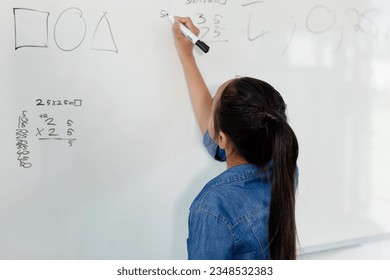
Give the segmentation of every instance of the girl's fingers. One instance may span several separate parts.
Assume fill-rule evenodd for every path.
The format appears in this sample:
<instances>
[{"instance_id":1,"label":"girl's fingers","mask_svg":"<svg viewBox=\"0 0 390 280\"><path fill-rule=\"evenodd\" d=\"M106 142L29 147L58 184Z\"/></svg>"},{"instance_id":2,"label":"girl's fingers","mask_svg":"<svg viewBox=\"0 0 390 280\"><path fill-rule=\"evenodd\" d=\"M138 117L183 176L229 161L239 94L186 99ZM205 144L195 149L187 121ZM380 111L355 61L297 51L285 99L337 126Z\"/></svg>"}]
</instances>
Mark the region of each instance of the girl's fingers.
<instances>
[{"instance_id":1,"label":"girl's fingers","mask_svg":"<svg viewBox=\"0 0 390 280\"><path fill-rule=\"evenodd\" d=\"M197 36L198 36L200 31L199 30L193 23L191 19L188 17L175 17L176 20L183 24L193 33Z\"/></svg>"},{"instance_id":2,"label":"girl's fingers","mask_svg":"<svg viewBox=\"0 0 390 280\"><path fill-rule=\"evenodd\" d=\"M180 30L180 24L178 20L176 20L175 23L174 23L172 28L175 36L178 39L180 39L183 35Z\"/></svg>"}]
</instances>

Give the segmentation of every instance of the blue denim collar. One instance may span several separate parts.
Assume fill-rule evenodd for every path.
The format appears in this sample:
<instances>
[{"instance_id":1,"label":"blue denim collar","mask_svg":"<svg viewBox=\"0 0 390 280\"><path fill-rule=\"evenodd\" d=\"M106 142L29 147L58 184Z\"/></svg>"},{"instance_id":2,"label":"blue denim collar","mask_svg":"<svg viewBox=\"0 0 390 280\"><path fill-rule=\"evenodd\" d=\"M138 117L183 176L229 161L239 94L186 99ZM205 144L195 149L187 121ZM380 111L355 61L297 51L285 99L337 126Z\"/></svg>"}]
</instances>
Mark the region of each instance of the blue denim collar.
<instances>
[{"instance_id":1,"label":"blue denim collar","mask_svg":"<svg viewBox=\"0 0 390 280\"><path fill-rule=\"evenodd\" d=\"M235 166L228 169L212 180L213 185L216 185L228 183L245 179L255 178L256 177L260 178L267 179L267 175L271 174L272 168L272 160L260 168L258 165L248 163Z\"/></svg>"}]
</instances>

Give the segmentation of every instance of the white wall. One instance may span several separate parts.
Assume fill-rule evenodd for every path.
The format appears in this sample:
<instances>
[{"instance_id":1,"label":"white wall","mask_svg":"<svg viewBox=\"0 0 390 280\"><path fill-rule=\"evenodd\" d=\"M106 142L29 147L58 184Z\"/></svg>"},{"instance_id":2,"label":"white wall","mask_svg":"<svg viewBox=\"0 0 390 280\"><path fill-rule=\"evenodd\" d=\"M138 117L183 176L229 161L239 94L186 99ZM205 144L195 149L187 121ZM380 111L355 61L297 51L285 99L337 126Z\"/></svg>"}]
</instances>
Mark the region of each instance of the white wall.
<instances>
[{"instance_id":1,"label":"white wall","mask_svg":"<svg viewBox=\"0 0 390 280\"><path fill-rule=\"evenodd\" d=\"M326 251L308 254L299 255L299 259L306 260L390 260L390 239L387 240L384 240L375 242L371 242L359 245L353 247L343 248Z\"/></svg>"}]
</instances>

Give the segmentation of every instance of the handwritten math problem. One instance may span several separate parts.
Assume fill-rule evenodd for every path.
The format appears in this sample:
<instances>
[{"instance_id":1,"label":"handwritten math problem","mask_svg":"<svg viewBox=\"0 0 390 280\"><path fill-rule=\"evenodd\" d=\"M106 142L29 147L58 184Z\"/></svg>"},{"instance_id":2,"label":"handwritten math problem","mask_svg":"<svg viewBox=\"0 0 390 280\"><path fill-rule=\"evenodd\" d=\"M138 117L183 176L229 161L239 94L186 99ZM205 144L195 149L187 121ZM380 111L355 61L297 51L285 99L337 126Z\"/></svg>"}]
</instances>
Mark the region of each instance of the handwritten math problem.
<instances>
[{"instance_id":1,"label":"handwritten math problem","mask_svg":"<svg viewBox=\"0 0 390 280\"><path fill-rule=\"evenodd\" d=\"M199 27L201 31L201 39L207 38L209 42L226 42L230 41L226 38L226 29L224 25L224 16L220 14L212 14L196 13L196 23Z\"/></svg>"},{"instance_id":2,"label":"handwritten math problem","mask_svg":"<svg viewBox=\"0 0 390 280\"><path fill-rule=\"evenodd\" d=\"M283 56L289 49L296 38L298 29L307 36L323 37L328 40L330 36L337 39L329 43L334 45L330 51L334 52L340 49L345 43L346 33L360 35L364 36L367 40L371 40L379 46L381 45L386 47L390 45L390 26L383 25L379 18L381 12L378 8L374 7L363 8L351 7L344 9L338 9L329 4L313 5L307 4L307 6L299 16L284 11L271 17L265 16L274 4L272 1L268 0L255 1L251 0L231 1L213 0L184 0L182 4L197 10L190 15L193 20L200 30L200 36L205 42L214 43L227 43L233 39L237 39L237 34L233 38L228 26L235 25L239 23L237 19L244 19L246 22L240 24L245 27L239 35L250 44L273 44L265 39L277 33L285 38L284 45L280 47L279 57ZM226 6L234 7L235 13L233 17L231 13L226 14ZM279 19L280 24L276 23Z\"/></svg>"},{"instance_id":3,"label":"handwritten math problem","mask_svg":"<svg viewBox=\"0 0 390 280\"><path fill-rule=\"evenodd\" d=\"M16 134L16 151L19 167L27 169L32 167L33 165L31 158L33 154L30 143L35 142L34 144L42 145L43 147L49 142L62 143L66 143L66 146L73 147L75 142L77 139L77 122L72 115L72 110L77 110L71 108L83 107L83 99L76 99L70 100L66 99L54 100L49 99L45 100L41 99L36 99L34 108L30 111L24 110L19 114L17 123ZM70 110L65 113L65 117L64 117L63 109ZM61 108L61 114L55 110ZM35 112L34 115L31 111ZM46 112L47 110L51 113Z\"/></svg>"},{"instance_id":4,"label":"handwritten math problem","mask_svg":"<svg viewBox=\"0 0 390 280\"><path fill-rule=\"evenodd\" d=\"M28 123L29 125L28 113L26 110L22 111L22 112L18 118L18 123L16 131L16 145L17 161L19 162L19 166L25 168L31 168L32 166L33 165L29 162L30 156L29 145L28 140L29 134L29 130L27 129Z\"/></svg>"},{"instance_id":5,"label":"handwritten math problem","mask_svg":"<svg viewBox=\"0 0 390 280\"><path fill-rule=\"evenodd\" d=\"M62 100L54 100L48 99L44 101L43 99L36 99L36 105L39 106L53 106L51 107L58 106L73 106L78 107L82 106L82 101L81 99L67 100L66 99Z\"/></svg>"},{"instance_id":6,"label":"handwritten math problem","mask_svg":"<svg viewBox=\"0 0 390 280\"><path fill-rule=\"evenodd\" d=\"M42 121L39 127L36 128L36 137L41 141L66 141L70 147L72 146L74 141L77 141L74 137L75 132L74 125L74 121L70 119L66 119L66 123L59 123L56 119L52 117L47 114L42 114L38 116ZM63 133L59 133L60 130Z\"/></svg>"}]
</instances>

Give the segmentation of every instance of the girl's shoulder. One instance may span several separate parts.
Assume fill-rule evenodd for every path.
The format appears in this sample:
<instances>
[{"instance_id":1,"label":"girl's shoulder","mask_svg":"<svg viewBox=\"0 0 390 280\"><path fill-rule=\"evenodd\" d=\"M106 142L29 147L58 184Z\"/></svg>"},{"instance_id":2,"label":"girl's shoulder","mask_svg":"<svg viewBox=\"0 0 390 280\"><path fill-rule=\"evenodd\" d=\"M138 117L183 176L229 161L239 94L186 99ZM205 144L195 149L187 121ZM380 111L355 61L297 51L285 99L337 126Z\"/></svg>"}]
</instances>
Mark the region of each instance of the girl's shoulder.
<instances>
[{"instance_id":1,"label":"girl's shoulder","mask_svg":"<svg viewBox=\"0 0 390 280\"><path fill-rule=\"evenodd\" d=\"M210 181L201 191L195 199L190 208L191 212L206 212L230 222L234 224L236 221L253 213L261 211L269 206L270 196L270 184L266 174L256 166L247 164L229 169Z\"/></svg>"}]
</instances>

